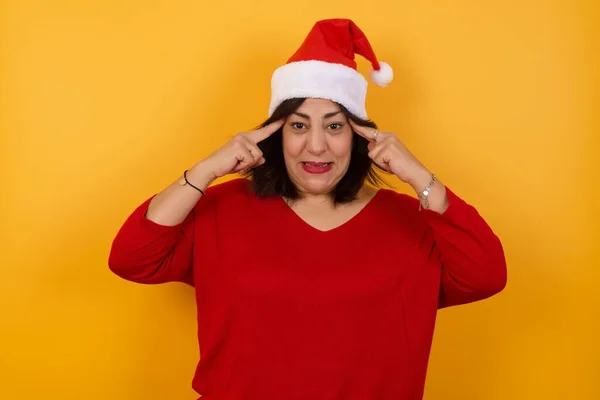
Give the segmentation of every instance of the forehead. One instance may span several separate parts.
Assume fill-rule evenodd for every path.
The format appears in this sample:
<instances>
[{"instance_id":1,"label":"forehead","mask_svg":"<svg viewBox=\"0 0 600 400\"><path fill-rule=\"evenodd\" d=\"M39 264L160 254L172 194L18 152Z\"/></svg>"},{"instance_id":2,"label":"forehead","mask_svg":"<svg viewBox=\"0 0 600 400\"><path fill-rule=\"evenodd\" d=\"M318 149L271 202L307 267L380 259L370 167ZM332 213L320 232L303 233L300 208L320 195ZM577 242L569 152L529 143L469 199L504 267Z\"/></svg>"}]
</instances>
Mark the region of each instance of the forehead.
<instances>
[{"instance_id":1,"label":"forehead","mask_svg":"<svg viewBox=\"0 0 600 400\"><path fill-rule=\"evenodd\" d=\"M340 111L339 106L335 103L329 100L325 99L310 98L305 100L302 104L296 111L302 113L310 115L322 115L334 112Z\"/></svg>"}]
</instances>

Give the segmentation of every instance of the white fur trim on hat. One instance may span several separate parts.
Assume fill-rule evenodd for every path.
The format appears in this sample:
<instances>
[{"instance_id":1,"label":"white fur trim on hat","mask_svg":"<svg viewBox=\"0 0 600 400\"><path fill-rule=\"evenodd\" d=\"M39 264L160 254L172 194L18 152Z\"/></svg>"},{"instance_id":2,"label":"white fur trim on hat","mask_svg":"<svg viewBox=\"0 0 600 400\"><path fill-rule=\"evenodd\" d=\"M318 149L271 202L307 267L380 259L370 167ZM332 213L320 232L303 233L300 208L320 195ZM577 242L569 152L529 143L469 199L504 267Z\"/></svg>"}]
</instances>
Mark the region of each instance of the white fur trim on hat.
<instances>
[{"instance_id":1,"label":"white fur trim on hat","mask_svg":"<svg viewBox=\"0 0 600 400\"><path fill-rule=\"evenodd\" d=\"M283 101L292 98L323 98L342 104L350 112L360 118L367 119L365 104L367 89L367 80L357 71L344 65L313 60L288 63L274 70L271 81L271 100L268 113L269 117Z\"/></svg>"}]
</instances>

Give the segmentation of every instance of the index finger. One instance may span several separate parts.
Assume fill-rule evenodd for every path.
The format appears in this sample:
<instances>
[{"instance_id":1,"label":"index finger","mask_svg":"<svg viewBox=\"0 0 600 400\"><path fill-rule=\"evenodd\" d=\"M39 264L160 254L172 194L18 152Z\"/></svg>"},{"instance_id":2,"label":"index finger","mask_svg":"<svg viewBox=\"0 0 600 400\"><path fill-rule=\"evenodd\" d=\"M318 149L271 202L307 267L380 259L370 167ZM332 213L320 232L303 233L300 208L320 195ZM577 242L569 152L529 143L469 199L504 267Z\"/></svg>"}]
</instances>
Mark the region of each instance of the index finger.
<instances>
[{"instance_id":1,"label":"index finger","mask_svg":"<svg viewBox=\"0 0 600 400\"><path fill-rule=\"evenodd\" d=\"M371 128L358 125L354 122L351 120L349 120L352 127L355 132L366 139L370 141L375 141L373 136L376 131L376 130Z\"/></svg>"},{"instance_id":2,"label":"index finger","mask_svg":"<svg viewBox=\"0 0 600 400\"><path fill-rule=\"evenodd\" d=\"M285 120L284 118L273 122L265 126L255 130L249 133L248 136L255 144L263 140L264 140L270 136L280 128L282 127Z\"/></svg>"}]
</instances>

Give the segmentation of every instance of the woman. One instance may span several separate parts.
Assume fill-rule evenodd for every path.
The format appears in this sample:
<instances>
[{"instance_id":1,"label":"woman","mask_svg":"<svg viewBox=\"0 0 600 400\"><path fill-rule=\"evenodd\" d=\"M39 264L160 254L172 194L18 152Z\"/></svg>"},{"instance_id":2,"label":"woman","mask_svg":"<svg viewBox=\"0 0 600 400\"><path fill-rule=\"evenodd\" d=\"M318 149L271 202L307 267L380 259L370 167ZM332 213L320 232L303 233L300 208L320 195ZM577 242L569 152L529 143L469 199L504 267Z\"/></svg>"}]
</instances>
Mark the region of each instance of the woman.
<instances>
[{"instance_id":1,"label":"woman","mask_svg":"<svg viewBox=\"0 0 600 400\"><path fill-rule=\"evenodd\" d=\"M391 67L377 61L364 35L350 20L335 19L318 22L294 56L273 74L269 119L254 131L240 134L191 168L163 191L147 199L126 220L114 240L109 259L110 270L124 279L147 284L182 281L195 287L201 355L192 386L205 399L422 399L436 312L440 308L482 300L502 291L506 283L506 266L501 243L477 211L440 182L392 133L381 132L367 119L364 104L366 81L356 70L354 51L370 59L373 65L372 79L383 86L391 80ZM377 188L379 181L374 167L395 175L414 189L415 197ZM244 176L213 186L214 179L241 172Z\"/></svg>"}]
</instances>

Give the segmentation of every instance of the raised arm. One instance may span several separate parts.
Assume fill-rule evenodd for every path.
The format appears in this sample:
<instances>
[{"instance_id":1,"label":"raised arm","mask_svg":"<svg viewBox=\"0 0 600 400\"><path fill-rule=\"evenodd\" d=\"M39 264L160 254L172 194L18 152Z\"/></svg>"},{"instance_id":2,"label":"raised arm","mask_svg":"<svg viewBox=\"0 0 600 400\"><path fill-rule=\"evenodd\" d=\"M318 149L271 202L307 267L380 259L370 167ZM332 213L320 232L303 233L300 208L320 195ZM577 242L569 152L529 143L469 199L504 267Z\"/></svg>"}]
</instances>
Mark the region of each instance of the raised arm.
<instances>
[{"instance_id":1,"label":"raised arm","mask_svg":"<svg viewBox=\"0 0 600 400\"><path fill-rule=\"evenodd\" d=\"M355 132L369 141L368 146L370 158L380 167L397 176L400 180L412 186L419 199L414 205L423 207L421 211L432 229L435 245L435 254L441 260L442 273L439 306L441 308L481 300L499 292L505 287L507 278L506 262L501 242L477 211L437 180L432 175L393 133L380 132L376 129L359 126L351 122Z\"/></svg>"},{"instance_id":2,"label":"raised arm","mask_svg":"<svg viewBox=\"0 0 600 400\"><path fill-rule=\"evenodd\" d=\"M180 178L162 191L143 202L129 216L119 230L113 241L108 262L110 270L124 279L139 283L154 284L178 281L193 285L192 256L196 218L195 207L203 194L186 183L182 186ZM190 183L202 190L209 186L212 178L200 162L188 171L186 177Z\"/></svg>"},{"instance_id":3,"label":"raised arm","mask_svg":"<svg viewBox=\"0 0 600 400\"><path fill-rule=\"evenodd\" d=\"M209 194L203 199L207 187L217 178L260 165L265 162L257 143L265 139L281 128L284 121L280 120L250 132L241 133L191 168L186 173L159 193L148 199L134 210L121 227L113 241L108 262L110 270L122 278L139 283L155 284L176 281L183 282L193 285L193 261L194 235L197 230L196 225L202 216L197 214L210 213L214 208Z\"/></svg>"}]
</instances>

